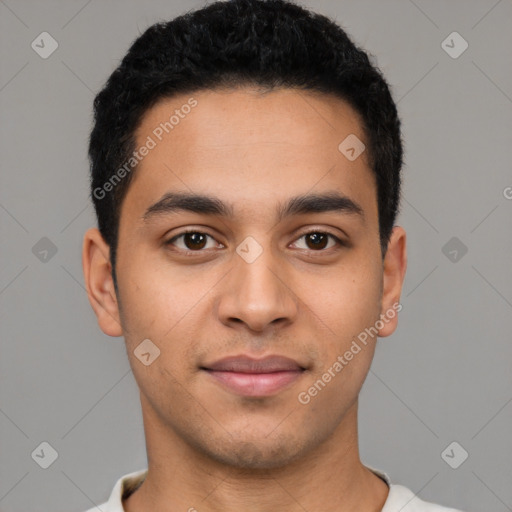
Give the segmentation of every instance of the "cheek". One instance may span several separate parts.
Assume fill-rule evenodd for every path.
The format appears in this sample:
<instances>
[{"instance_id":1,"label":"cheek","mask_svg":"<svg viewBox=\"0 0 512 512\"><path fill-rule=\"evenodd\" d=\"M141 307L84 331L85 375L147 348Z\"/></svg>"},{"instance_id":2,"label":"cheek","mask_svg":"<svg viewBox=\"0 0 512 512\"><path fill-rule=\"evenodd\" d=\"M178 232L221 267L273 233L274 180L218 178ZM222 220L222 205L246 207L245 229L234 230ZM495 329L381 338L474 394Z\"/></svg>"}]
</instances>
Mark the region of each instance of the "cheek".
<instances>
[{"instance_id":1,"label":"cheek","mask_svg":"<svg viewBox=\"0 0 512 512\"><path fill-rule=\"evenodd\" d=\"M318 364L314 371L313 380L325 382L330 390L321 394L326 398L343 401L357 393L367 373L371 363L377 338L368 336L367 331L379 319L381 291L380 283L381 277L380 261L376 260L362 267L348 266L325 281L324 285L317 288L320 295L311 300L311 316L322 331L318 333L321 340L315 343L319 350ZM337 396L341 391L343 396Z\"/></svg>"},{"instance_id":2,"label":"cheek","mask_svg":"<svg viewBox=\"0 0 512 512\"><path fill-rule=\"evenodd\" d=\"M195 346L200 337L197 329L201 321L196 310L200 295L197 290L193 293L187 293L184 287L188 288L187 283L176 283L171 273L163 270L161 265L152 265L148 263L140 266L134 258L133 266L126 268L122 289L120 284L122 311L122 322L127 352L135 378L144 396L151 402L157 411L157 403L168 403L170 395L174 404L182 403L184 394L183 383L197 369L192 366L195 360L188 355L188 351ZM148 352L150 356L146 360L149 364L145 364L143 354ZM152 342L148 345L147 339Z\"/></svg>"},{"instance_id":3,"label":"cheek","mask_svg":"<svg viewBox=\"0 0 512 512\"><path fill-rule=\"evenodd\" d=\"M381 269L377 261L364 266L352 265L347 263L323 276L317 276L303 280L299 293L304 299L304 303L310 308L310 313L317 317L317 321L324 326L327 333L343 342L356 335L378 319L380 310L381 288Z\"/></svg>"},{"instance_id":4,"label":"cheek","mask_svg":"<svg viewBox=\"0 0 512 512\"><path fill-rule=\"evenodd\" d=\"M203 279L195 279L188 273L170 265L160 256L143 254L139 256L133 255L129 263L125 264L119 280L120 298L122 312L121 319L128 353L137 376L148 385L148 391L154 382L161 380L159 387L167 388L172 386L176 379L180 382L195 372L195 356L200 340L204 338L204 328L207 321L206 311L213 306L207 292L218 280L217 276L203 275ZM138 361L134 352L144 339L149 339L160 351L157 359L149 366L145 367Z\"/></svg>"},{"instance_id":5,"label":"cheek","mask_svg":"<svg viewBox=\"0 0 512 512\"><path fill-rule=\"evenodd\" d=\"M135 250L131 255L129 261L125 261L121 271L118 276L122 307L122 313L123 327L129 336L133 333L147 337L153 336L157 339L165 338L170 329L185 316L193 306L194 292L188 293L189 288L182 274L175 269L171 270L164 260L156 254L143 253L137 254Z\"/></svg>"}]
</instances>

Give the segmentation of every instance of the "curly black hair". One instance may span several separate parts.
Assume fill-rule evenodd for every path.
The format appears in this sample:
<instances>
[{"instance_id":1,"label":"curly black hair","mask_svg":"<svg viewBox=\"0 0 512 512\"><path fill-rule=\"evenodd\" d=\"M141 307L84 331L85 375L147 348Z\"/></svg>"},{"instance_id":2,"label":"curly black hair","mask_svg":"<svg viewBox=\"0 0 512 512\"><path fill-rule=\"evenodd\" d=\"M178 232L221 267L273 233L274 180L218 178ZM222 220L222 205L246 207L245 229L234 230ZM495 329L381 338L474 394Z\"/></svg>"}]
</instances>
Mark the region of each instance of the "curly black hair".
<instances>
[{"instance_id":1,"label":"curly black hair","mask_svg":"<svg viewBox=\"0 0 512 512\"><path fill-rule=\"evenodd\" d=\"M402 162L403 155L399 116L387 83L379 69L369 61L368 54L353 43L343 29L328 17L315 13L287 0L232 0L218 1L169 21L154 24L135 40L127 53L94 100L94 123L89 142L89 155L91 166L91 198L94 204L100 232L110 248L110 257L115 285L115 261L121 205L136 169L108 188L117 171L132 157L136 143L134 134L144 114L162 98L195 91L250 86L268 90L285 87L334 95L345 101L360 114L363 124L369 161L376 179L381 250L384 257L399 206Z\"/></svg>"}]
</instances>

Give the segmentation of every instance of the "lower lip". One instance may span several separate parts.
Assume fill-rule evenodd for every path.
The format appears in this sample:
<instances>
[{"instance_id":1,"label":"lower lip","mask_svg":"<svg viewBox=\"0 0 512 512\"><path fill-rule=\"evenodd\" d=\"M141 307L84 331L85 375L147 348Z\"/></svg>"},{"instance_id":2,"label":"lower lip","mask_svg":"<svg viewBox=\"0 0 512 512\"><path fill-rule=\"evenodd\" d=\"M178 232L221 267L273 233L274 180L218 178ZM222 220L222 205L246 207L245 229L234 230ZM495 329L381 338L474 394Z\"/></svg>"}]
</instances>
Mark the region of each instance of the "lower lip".
<instances>
[{"instance_id":1,"label":"lower lip","mask_svg":"<svg viewBox=\"0 0 512 512\"><path fill-rule=\"evenodd\" d=\"M283 371L271 373L261 374L240 373L228 371L219 371L205 370L210 375L225 387L239 395L247 396L260 397L269 396L274 394L288 386L299 378L303 372L302 370L294 371Z\"/></svg>"}]
</instances>

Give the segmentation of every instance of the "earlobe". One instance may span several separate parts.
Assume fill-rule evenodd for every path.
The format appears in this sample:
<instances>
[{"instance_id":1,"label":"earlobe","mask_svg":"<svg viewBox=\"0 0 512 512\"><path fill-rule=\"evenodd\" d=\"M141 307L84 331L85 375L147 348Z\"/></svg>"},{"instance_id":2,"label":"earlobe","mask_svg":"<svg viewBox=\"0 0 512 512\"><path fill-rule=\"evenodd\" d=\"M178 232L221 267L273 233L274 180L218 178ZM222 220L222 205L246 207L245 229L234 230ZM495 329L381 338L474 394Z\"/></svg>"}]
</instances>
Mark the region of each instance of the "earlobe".
<instances>
[{"instance_id":1,"label":"earlobe","mask_svg":"<svg viewBox=\"0 0 512 512\"><path fill-rule=\"evenodd\" d=\"M389 242L387 250L383 263L383 280L382 305L380 319L384 325L379 330L378 337L385 337L391 335L395 330L398 324L398 313L401 309L400 301L400 297L405 276L407 264L406 233L404 229L399 226L394 226Z\"/></svg>"},{"instance_id":2,"label":"earlobe","mask_svg":"<svg viewBox=\"0 0 512 512\"><path fill-rule=\"evenodd\" d=\"M104 333L110 336L117 337L123 334L120 321L118 303L112 276L110 258L110 249L97 228L90 228L84 235L82 254L82 261L85 284L89 300L98 320L98 324Z\"/></svg>"}]
</instances>

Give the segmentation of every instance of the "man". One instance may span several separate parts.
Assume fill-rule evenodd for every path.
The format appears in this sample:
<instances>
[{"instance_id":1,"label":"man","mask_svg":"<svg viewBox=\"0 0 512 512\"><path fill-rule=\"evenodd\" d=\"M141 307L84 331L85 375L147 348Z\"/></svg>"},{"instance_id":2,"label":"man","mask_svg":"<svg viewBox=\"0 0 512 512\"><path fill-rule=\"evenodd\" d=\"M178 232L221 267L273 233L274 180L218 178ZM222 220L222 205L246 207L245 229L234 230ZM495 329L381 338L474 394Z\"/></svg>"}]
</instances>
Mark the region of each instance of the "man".
<instances>
[{"instance_id":1,"label":"man","mask_svg":"<svg viewBox=\"0 0 512 512\"><path fill-rule=\"evenodd\" d=\"M86 232L83 249L83 265L88 296L104 333L125 338L128 356L140 393L149 468L119 478L107 503L92 509L112 512L239 511L433 512L450 510L418 499L408 488L392 484L385 473L362 464L359 456L357 426L358 395L369 370L378 337L389 336L396 327L406 263L406 234L394 221L398 210L402 156L400 122L385 79L335 23L294 4L279 0L238 0L216 3L150 28L136 40L95 101L95 122L90 141L91 191L100 227Z\"/></svg>"}]
</instances>

